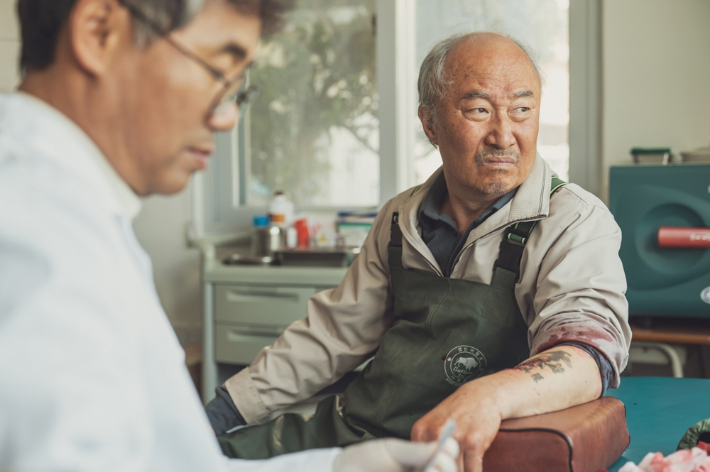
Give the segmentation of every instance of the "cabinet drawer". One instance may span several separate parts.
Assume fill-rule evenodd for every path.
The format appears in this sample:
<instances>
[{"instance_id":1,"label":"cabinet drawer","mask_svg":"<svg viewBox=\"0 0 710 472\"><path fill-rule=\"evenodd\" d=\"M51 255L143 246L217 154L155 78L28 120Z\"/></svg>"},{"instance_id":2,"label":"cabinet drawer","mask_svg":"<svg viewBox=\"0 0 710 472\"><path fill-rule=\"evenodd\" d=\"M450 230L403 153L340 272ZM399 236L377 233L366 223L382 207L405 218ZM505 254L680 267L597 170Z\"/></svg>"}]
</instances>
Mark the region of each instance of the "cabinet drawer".
<instances>
[{"instance_id":1,"label":"cabinet drawer","mask_svg":"<svg viewBox=\"0 0 710 472\"><path fill-rule=\"evenodd\" d=\"M215 361L233 364L248 365L252 362L256 355L263 347L271 345L276 340L279 335L278 330L261 330L250 327L215 325Z\"/></svg>"},{"instance_id":2,"label":"cabinet drawer","mask_svg":"<svg viewBox=\"0 0 710 472\"><path fill-rule=\"evenodd\" d=\"M307 301L317 290L313 287L285 287L234 285L217 285L215 292L215 319L219 322L267 325L285 327L295 321L306 317L307 311Z\"/></svg>"}]
</instances>

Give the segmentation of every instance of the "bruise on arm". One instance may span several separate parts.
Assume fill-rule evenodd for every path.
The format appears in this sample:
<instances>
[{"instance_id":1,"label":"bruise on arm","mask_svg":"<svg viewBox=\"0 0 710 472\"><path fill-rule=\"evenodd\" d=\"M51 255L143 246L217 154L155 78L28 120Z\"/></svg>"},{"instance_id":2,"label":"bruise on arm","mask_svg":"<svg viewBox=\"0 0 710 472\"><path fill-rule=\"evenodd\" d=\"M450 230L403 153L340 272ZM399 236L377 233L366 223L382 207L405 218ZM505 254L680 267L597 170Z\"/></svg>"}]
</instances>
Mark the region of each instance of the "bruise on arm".
<instances>
[{"instance_id":1,"label":"bruise on arm","mask_svg":"<svg viewBox=\"0 0 710 472\"><path fill-rule=\"evenodd\" d=\"M531 374L531 378L536 382L544 379L542 373L548 370L553 374L565 373L565 367L572 369L571 357L569 353L563 350L555 350L553 351L545 352L527 360L516 366L512 369Z\"/></svg>"}]
</instances>

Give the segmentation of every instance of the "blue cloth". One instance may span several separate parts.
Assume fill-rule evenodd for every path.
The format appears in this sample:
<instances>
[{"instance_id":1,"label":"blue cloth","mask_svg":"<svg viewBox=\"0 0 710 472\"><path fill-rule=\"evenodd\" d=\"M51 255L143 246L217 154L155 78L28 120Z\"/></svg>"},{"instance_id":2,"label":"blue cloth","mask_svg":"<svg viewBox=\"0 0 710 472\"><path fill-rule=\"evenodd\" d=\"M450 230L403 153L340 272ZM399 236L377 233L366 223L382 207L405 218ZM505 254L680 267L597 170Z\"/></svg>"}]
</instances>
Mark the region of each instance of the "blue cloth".
<instances>
[{"instance_id":1,"label":"blue cloth","mask_svg":"<svg viewBox=\"0 0 710 472\"><path fill-rule=\"evenodd\" d=\"M610 390L608 395L617 398L623 402L626 408L627 425L631 438L631 443L620 459L608 469L617 470L630 460L638 464L648 452L660 452L665 456L674 452L679 441L689 427L701 420L710 417L710 379L654 377L623 377L619 388Z\"/></svg>"},{"instance_id":2,"label":"blue cloth","mask_svg":"<svg viewBox=\"0 0 710 472\"><path fill-rule=\"evenodd\" d=\"M442 171L432 184L419 209L419 220L422 230L421 237L434 256L445 278L450 276L457 256L464 246L471 231L479 226L489 217L510 202L517 192L517 187L500 197L483 213L471 223L464 234L460 235L455 223L449 215L440 213L440 210L448 193L445 178ZM563 342L558 345L570 345L585 351L594 359L598 366L602 382L602 396L605 394L613 378L613 371L610 361L598 350L586 344L574 342Z\"/></svg>"}]
</instances>

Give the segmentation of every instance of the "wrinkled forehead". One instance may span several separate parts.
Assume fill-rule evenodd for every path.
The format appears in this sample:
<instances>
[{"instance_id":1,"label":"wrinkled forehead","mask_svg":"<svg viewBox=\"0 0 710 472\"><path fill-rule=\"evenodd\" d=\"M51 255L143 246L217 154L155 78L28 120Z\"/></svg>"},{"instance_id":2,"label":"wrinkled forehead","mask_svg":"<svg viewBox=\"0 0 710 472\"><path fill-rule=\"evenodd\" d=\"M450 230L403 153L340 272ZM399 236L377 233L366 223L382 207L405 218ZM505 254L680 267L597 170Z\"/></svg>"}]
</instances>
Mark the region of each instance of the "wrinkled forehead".
<instances>
[{"instance_id":1,"label":"wrinkled forehead","mask_svg":"<svg viewBox=\"0 0 710 472\"><path fill-rule=\"evenodd\" d=\"M445 68L446 81L452 86L473 83L478 83L482 85L495 83L497 87L509 90L526 89L532 90L539 95L541 87L540 79L534 65L528 56L517 44L505 37L495 35L491 37L465 39L452 51L446 61Z\"/></svg>"}]
</instances>

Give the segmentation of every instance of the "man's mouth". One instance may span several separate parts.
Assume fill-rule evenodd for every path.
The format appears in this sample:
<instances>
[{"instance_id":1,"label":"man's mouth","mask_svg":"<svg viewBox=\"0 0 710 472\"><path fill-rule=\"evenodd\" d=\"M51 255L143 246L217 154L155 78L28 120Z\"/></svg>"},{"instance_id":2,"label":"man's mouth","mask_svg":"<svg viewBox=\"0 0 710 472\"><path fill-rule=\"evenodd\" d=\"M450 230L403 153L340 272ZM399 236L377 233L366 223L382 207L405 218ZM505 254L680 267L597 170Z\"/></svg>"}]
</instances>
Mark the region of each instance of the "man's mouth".
<instances>
[{"instance_id":1,"label":"man's mouth","mask_svg":"<svg viewBox=\"0 0 710 472\"><path fill-rule=\"evenodd\" d=\"M520 158L517 154L513 153L498 154L484 151L476 155L476 162L479 164L502 167L515 166L518 164Z\"/></svg>"},{"instance_id":2,"label":"man's mouth","mask_svg":"<svg viewBox=\"0 0 710 472\"><path fill-rule=\"evenodd\" d=\"M515 165L517 161L513 158L499 157L484 158L484 163L491 165L504 166Z\"/></svg>"},{"instance_id":3,"label":"man's mouth","mask_svg":"<svg viewBox=\"0 0 710 472\"><path fill-rule=\"evenodd\" d=\"M210 155L213 154L214 150L212 147L204 146L200 146L198 147L189 147L188 151L194 158L197 164L199 170L206 168L208 161Z\"/></svg>"}]
</instances>

